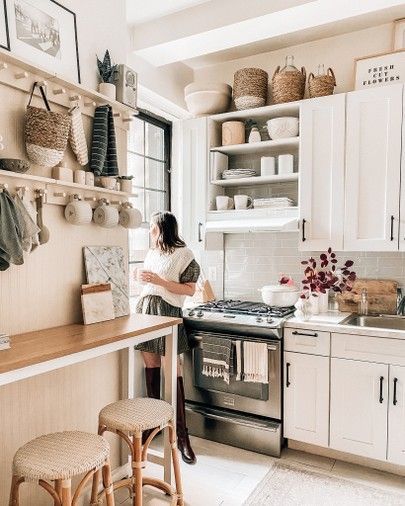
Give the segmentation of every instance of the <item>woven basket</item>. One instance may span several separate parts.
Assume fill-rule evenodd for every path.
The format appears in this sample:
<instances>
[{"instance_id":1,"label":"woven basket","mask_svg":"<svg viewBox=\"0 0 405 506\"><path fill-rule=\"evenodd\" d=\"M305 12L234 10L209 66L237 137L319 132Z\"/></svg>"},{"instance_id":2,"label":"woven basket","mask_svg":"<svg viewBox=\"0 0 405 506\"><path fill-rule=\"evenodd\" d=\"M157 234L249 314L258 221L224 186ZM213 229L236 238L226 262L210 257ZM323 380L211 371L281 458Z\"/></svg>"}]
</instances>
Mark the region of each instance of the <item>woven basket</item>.
<instances>
[{"instance_id":1,"label":"woven basket","mask_svg":"<svg viewBox=\"0 0 405 506\"><path fill-rule=\"evenodd\" d=\"M272 87L273 103L282 103L300 100L304 98L306 77L306 72L304 67L302 67L300 72L298 69L293 71L280 71L280 66L278 66L275 71L272 80Z\"/></svg>"},{"instance_id":2,"label":"woven basket","mask_svg":"<svg viewBox=\"0 0 405 506\"><path fill-rule=\"evenodd\" d=\"M239 110L264 106L267 100L268 84L268 73L259 68L244 68L237 71L234 75L233 96L236 108Z\"/></svg>"},{"instance_id":3,"label":"woven basket","mask_svg":"<svg viewBox=\"0 0 405 506\"><path fill-rule=\"evenodd\" d=\"M336 86L336 81L334 73L332 69L328 67L326 75L315 76L311 71L308 78L308 89L310 98L332 95L334 91L334 87Z\"/></svg>"}]
</instances>

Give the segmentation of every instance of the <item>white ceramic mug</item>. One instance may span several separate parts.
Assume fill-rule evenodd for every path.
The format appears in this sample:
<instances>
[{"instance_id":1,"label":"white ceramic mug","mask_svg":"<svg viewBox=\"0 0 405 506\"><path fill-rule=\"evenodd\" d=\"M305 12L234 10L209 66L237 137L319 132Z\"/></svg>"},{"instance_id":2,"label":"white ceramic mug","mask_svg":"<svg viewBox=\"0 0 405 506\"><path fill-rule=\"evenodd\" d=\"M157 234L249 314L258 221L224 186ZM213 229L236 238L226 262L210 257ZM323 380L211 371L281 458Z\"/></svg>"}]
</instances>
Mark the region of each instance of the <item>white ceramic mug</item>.
<instances>
[{"instance_id":1,"label":"white ceramic mug","mask_svg":"<svg viewBox=\"0 0 405 506\"><path fill-rule=\"evenodd\" d=\"M275 175L275 158L273 157L268 156L265 156L261 157L261 176L270 176Z\"/></svg>"},{"instance_id":2,"label":"white ceramic mug","mask_svg":"<svg viewBox=\"0 0 405 506\"><path fill-rule=\"evenodd\" d=\"M119 213L119 222L122 227L129 229L134 229L139 228L142 223L142 216L141 212L137 209L127 206L123 206Z\"/></svg>"},{"instance_id":3,"label":"white ceramic mug","mask_svg":"<svg viewBox=\"0 0 405 506\"><path fill-rule=\"evenodd\" d=\"M118 225L119 221L119 213L117 208L113 206L103 203L94 210L93 219L96 224L104 228L112 228Z\"/></svg>"},{"instance_id":4,"label":"white ceramic mug","mask_svg":"<svg viewBox=\"0 0 405 506\"><path fill-rule=\"evenodd\" d=\"M132 193L132 186L133 184L132 179L121 179L120 182L121 191L127 193Z\"/></svg>"},{"instance_id":5,"label":"white ceramic mug","mask_svg":"<svg viewBox=\"0 0 405 506\"><path fill-rule=\"evenodd\" d=\"M279 155L278 158L278 174L291 174L293 173L294 163L294 159L293 155L289 154L285 154L283 155Z\"/></svg>"},{"instance_id":6,"label":"white ceramic mug","mask_svg":"<svg viewBox=\"0 0 405 506\"><path fill-rule=\"evenodd\" d=\"M74 182L81 185L85 185L86 183L86 173L85 171L81 169L78 169L74 171Z\"/></svg>"},{"instance_id":7,"label":"white ceramic mug","mask_svg":"<svg viewBox=\"0 0 405 506\"><path fill-rule=\"evenodd\" d=\"M217 210L226 210L233 209L234 205L234 203L232 198L227 196L217 196L216 199L216 204Z\"/></svg>"},{"instance_id":8,"label":"white ceramic mug","mask_svg":"<svg viewBox=\"0 0 405 506\"><path fill-rule=\"evenodd\" d=\"M141 275L145 272L146 272L146 270L141 268L137 268L135 272L135 278L138 283L142 285L148 284L146 282L141 279Z\"/></svg>"},{"instance_id":9,"label":"white ceramic mug","mask_svg":"<svg viewBox=\"0 0 405 506\"><path fill-rule=\"evenodd\" d=\"M253 201L251 197L247 195L234 195L235 209L251 209L253 206Z\"/></svg>"},{"instance_id":10,"label":"white ceramic mug","mask_svg":"<svg viewBox=\"0 0 405 506\"><path fill-rule=\"evenodd\" d=\"M65 217L67 221L71 224L78 225L83 225L91 223L92 219L92 209L89 203L84 201L76 200L71 201L73 202L68 203L65 209Z\"/></svg>"},{"instance_id":11,"label":"white ceramic mug","mask_svg":"<svg viewBox=\"0 0 405 506\"><path fill-rule=\"evenodd\" d=\"M95 182L94 172L88 171L85 174L85 184L89 186L94 186Z\"/></svg>"}]
</instances>

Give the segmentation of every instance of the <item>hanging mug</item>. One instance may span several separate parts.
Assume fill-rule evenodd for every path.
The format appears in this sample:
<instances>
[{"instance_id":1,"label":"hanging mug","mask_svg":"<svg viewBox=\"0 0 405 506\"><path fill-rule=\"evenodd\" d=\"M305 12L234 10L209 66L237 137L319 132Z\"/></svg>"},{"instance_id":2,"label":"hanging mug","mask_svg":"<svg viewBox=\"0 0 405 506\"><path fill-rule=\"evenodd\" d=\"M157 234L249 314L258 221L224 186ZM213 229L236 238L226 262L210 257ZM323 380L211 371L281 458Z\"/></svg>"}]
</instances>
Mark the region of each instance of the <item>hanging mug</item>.
<instances>
[{"instance_id":1,"label":"hanging mug","mask_svg":"<svg viewBox=\"0 0 405 506\"><path fill-rule=\"evenodd\" d=\"M72 200L65 208L65 212L64 212L66 220L71 224L76 225L83 225L91 223L92 219L92 209L89 203L81 200L75 195Z\"/></svg>"},{"instance_id":2,"label":"hanging mug","mask_svg":"<svg viewBox=\"0 0 405 506\"><path fill-rule=\"evenodd\" d=\"M108 204L104 199L103 202L94 210L93 219L96 224L104 228L112 228L118 225L119 221L119 214L117 208Z\"/></svg>"},{"instance_id":3,"label":"hanging mug","mask_svg":"<svg viewBox=\"0 0 405 506\"><path fill-rule=\"evenodd\" d=\"M137 209L132 207L132 204L126 202L121 208L119 215L119 222L122 227L129 229L135 229L140 227L142 223L142 216L141 212Z\"/></svg>"}]
</instances>

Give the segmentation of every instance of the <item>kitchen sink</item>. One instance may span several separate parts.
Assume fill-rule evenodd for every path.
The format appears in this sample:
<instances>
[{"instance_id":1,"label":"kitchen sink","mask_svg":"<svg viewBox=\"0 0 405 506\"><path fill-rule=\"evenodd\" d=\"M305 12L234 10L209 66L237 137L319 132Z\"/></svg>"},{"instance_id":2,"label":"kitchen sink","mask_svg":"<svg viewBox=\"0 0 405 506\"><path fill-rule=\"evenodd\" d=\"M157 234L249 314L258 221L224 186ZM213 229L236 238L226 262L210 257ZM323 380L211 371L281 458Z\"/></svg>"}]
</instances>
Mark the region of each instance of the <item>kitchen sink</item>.
<instances>
[{"instance_id":1,"label":"kitchen sink","mask_svg":"<svg viewBox=\"0 0 405 506\"><path fill-rule=\"evenodd\" d=\"M372 316L352 315L349 317L340 324L345 325L352 325L360 327L366 327L386 329L397 330L405 331L405 316L388 316L384 315L378 316Z\"/></svg>"}]
</instances>

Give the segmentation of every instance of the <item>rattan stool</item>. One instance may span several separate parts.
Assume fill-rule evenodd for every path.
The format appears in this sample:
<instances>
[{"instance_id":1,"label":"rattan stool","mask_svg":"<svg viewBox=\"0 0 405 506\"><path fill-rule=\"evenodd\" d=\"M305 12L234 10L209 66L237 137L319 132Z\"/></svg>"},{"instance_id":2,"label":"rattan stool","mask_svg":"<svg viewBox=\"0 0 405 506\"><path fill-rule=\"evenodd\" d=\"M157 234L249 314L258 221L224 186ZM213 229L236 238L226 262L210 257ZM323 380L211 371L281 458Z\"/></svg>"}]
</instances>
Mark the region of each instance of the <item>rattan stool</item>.
<instances>
[{"instance_id":1,"label":"rattan stool","mask_svg":"<svg viewBox=\"0 0 405 506\"><path fill-rule=\"evenodd\" d=\"M52 496L55 506L75 506L86 484L93 477L92 503L97 504L97 491L100 478L102 473L107 505L114 506L114 500L109 459L110 451L108 442L103 438L94 434L76 431L49 434L37 438L24 445L16 452L13 462L13 474L9 506L19 506L19 487L24 482L36 482ZM72 498L71 478L86 472L84 477L80 482Z\"/></svg>"},{"instance_id":2,"label":"rattan stool","mask_svg":"<svg viewBox=\"0 0 405 506\"><path fill-rule=\"evenodd\" d=\"M113 486L114 490L124 487L129 488L133 502L133 506L143 506L142 492L143 485L149 485L158 488L172 497L171 505L183 506L184 504L178 455L177 448L176 431L173 423L174 413L171 405L163 400L148 398L137 398L115 402L102 409L99 415L99 436L106 431L113 432L123 439L129 448L132 460L132 476L114 483ZM176 488L172 487L169 483L162 480L143 476L142 470L146 464L148 448L152 440L160 431L168 427ZM142 432L148 430L153 429L142 448Z\"/></svg>"}]
</instances>

